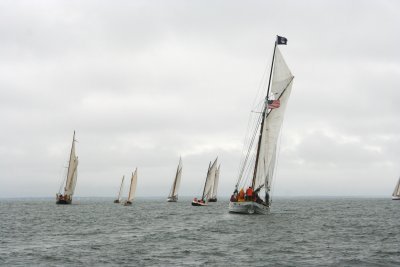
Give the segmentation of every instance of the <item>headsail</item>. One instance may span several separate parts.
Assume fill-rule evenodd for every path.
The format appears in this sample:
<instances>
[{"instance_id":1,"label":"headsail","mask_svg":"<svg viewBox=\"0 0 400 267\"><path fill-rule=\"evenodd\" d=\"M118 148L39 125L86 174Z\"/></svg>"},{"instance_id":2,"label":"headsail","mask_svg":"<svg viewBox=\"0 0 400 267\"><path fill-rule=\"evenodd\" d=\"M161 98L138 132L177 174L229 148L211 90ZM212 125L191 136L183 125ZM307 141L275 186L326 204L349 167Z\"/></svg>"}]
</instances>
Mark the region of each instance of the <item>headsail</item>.
<instances>
[{"instance_id":1,"label":"headsail","mask_svg":"<svg viewBox=\"0 0 400 267\"><path fill-rule=\"evenodd\" d=\"M207 201L211 198L211 194L212 188L214 184L214 181L217 165L218 156L213 163L212 165L210 161L210 163L203 191L202 198L203 200Z\"/></svg>"},{"instance_id":2,"label":"headsail","mask_svg":"<svg viewBox=\"0 0 400 267\"><path fill-rule=\"evenodd\" d=\"M67 178L64 190L64 195L72 196L74 194L74 190L76 185L77 178L77 174L78 158L75 153L75 141L76 143L75 136L75 130L74 132L73 139L71 149L69 161L67 174Z\"/></svg>"},{"instance_id":3,"label":"headsail","mask_svg":"<svg viewBox=\"0 0 400 267\"><path fill-rule=\"evenodd\" d=\"M136 188L137 182L137 168L136 168L134 173L132 173L131 183L129 192L127 201L131 202L133 199L135 195Z\"/></svg>"}]
</instances>

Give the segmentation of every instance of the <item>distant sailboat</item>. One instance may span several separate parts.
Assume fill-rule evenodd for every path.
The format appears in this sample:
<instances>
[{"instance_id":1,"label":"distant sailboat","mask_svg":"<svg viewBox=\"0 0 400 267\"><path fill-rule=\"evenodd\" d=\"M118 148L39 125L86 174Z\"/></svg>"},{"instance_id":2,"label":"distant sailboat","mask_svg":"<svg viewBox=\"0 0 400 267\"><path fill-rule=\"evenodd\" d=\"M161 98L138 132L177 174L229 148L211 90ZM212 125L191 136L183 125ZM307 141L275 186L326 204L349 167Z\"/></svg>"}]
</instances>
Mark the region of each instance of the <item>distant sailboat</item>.
<instances>
[{"instance_id":1,"label":"distant sailboat","mask_svg":"<svg viewBox=\"0 0 400 267\"><path fill-rule=\"evenodd\" d=\"M131 184L130 183L130 188L127 201L124 204L125 206L133 204L132 203L133 199L135 195L137 180L137 168L136 168L134 173L132 173Z\"/></svg>"},{"instance_id":2,"label":"distant sailboat","mask_svg":"<svg viewBox=\"0 0 400 267\"><path fill-rule=\"evenodd\" d=\"M396 185L392 195L392 200L400 200L400 177Z\"/></svg>"},{"instance_id":3,"label":"distant sailboat","mask_svg":"<svg viewBox=\"0 0 400 267\"><path fill-rule=\"evenodd\" d=\"M61 186L59 191L56 195L56 204L71 204L76 184L77 178L77 174L78 158L75 154L75 131L74 131L69 161L65 185L63 194L61 194Z\"/></svg>"},{"instance_id":4,"label":"distant sailboat","mask_svg":"<svg viewBox=\"0 0 400 267\"><path fill-rule=\"evenodd\" d=\"M294 77L286 64L282 55L277 45L286 45L287 39L278 35L275 43L267 89L266 95L261 100L260 104L262 108L255 119L253 131L249 135L249 141L244 144L247 151L243 158L239 171L238 179L229 206L229 212L249 214L255 213L264 214L268 211L271 203L270 194L275 165L277 154L278 142L285 111L291 91ZM243 187L248 187L245 194ZM265 195L264 199L260 196Z\"/></svg>"},{"instance_id":5,"label":"distant sailboat","mask_svg":"<svg viewBox=\"0 0 400 267\"><path fill-rule=\"evenodd\" d=\"M124 181L124 177L123 175L122 180L119 191L118 196L116 200L114 200L114 203L120 203L121 201L121 197Z\"/></svg>"},{"instance_id":6,"label":"distant sailboat","mask_svg":"<svg viewBox=\"0 0 400 267\"><path fill-rule=\"evenodd\" d=\"M182 162L181 158L180 158L175 177L170 193L167 199L167 202L177 202L178 198L178 192L180 184L182 172Z\"/></svg>"},{"instance_id":7,"label":"distant sailboat","mask_svg":"<svg viewBox=\"0 0 400 267\"><path fill-rule=\"evenodd\" d=\"M209 202L217 202L217 193L219 180L220 168L220 164L217 169L216 169L214 181L212 189L211 198L210 197Z\"/></svg>"},{"instance_id":8,"label":"distant sailboat","mask_svg":"<svg viewBox=\"0 0 400 267\"><path fill-rule=\"evenodd\" d=\"M195 206L207 206L207 203L211 197L211 193L214 182L217 165L217 157L212 165L211 162L210 162L207 174L201 199L194 198L193 202L192 200L192 205Z\"/></svg>"}]
</instances>

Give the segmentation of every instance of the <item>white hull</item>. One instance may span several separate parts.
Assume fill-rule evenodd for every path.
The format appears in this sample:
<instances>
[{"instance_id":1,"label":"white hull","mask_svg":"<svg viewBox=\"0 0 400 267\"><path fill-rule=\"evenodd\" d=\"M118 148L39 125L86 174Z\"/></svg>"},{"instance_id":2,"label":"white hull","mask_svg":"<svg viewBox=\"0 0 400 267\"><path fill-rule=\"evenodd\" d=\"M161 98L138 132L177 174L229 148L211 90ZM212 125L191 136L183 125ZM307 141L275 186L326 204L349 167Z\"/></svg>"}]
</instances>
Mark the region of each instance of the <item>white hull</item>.
<instances>
[{"instance_id":1,"label":"white hull","mask_svg":"<svg viewBox=\"0 0 400 267\"><path fill-rule=\"evenodd\" d=\"M229 205L229 212L233 213L250 214L267 214L269 210L269 207L255 202L250 201L246 201L244 202L230 202Z\"/></svg>"},{"instance_id":2,"label":"white hull","mask_svg":"<svg viewBox=\"0 0 400 267\"><path fill-rule=\"evenodd\" d=\"M400 200L400 197L396 196L394 196L393 195L392 200Z\"/></svg>"}]
</instances>

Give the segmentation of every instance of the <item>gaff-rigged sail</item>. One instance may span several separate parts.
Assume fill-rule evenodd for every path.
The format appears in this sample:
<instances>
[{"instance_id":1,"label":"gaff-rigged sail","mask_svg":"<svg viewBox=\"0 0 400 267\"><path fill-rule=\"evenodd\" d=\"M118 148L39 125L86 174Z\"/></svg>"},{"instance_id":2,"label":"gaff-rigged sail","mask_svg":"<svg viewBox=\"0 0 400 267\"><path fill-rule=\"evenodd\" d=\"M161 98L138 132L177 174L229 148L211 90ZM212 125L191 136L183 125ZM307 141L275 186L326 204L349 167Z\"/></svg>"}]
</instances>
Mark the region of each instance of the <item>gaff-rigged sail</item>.
<instances>
[{"instance_id":1,"label":"gaff-rigged sail","mask_svg":"<svg viewBox=\"0 0 400 267\"><path fill-rule=\"evenodd\" d=\"M137 168L136 168L134 173L132 173L130 188L127 201L131 202L133 199L135 195L136 188L137 182Z\"/></svg>"},{"instance_id":2,"label":"gaff-rigged sail","mask_svg":"<svg viewBox=\"0 0 400 267\"><path fill-rule=\"evenodd\" d=\"M170 191L169 198L176 198L178 195L178 193L180 185L181 178L182 172L182 159L180 158L176 173L174 181Z\"/></svg>"},{"instance_id":3,"label":"gaff-rigged sail","mask_svg":"<svg viewBox=\"0 0 400 267\"><path fill-rule=\"evenodd\" d=\"M217 162L218 158L216 158L212 165L210 165L208 170L206 179L203 191L202 198L204 200L208 201L211 197L211 193L214 183L215 175L217 166Z\"/></svg>"},{"instance_id":4,"label":"gaff-rigged sail","mask_svg":"<svg viewBox=\"0 0 400 267\"><path fill-rule=\"evenodd\" d=\"M280 107L268 110L268 104L266 104L265 108L263 128L260 133L261 135L259 147L258 162L254 178L253 176L253 188L258 188L264 184L271 185L274 170L277 147L278 140L284 116L285 111L292 87L293 76L287 66L278 48L276 48L275 58L273 70L273 76L271 88L271 94L273 95L273 99L280 101Z\"/></svg>"},{"instance_id":5,"label":"gaff-rigged sail","mask_svg":"<svg viewBox=\"0 0 400 267\"><path fill-rule=\"evenodd\" d=\"M121 201L121 197L123 188L124 181L124 177L123 175L122 179L118 195L117 200L120 201Z\"/></svg>"},{"instance_id":6,"label":"gaff-rigged sail","mask_svg":"<svg viewBox=\"0 0 400 267\"><path fill-rule=\"evenodd\" d=\"M392 195L394 197L400 197L400 177L396 185Z\"/></svg>"},{"instance_id":7,"label":"gaff-rigged sail","mask_svg":"<svg viewBox=\"0 0 400 267\"><path fill-rule=\"evenodd\" d=\"M217 197L218 186L219 180L220 169L220 165L219 165L215 172L214 182L213 185L211 193L211 199L216 199Z\"/></svg>"},{"instance_id":8,"label":"gaff-rigged sail","mask_svg":"<svg viewBox=\"0 0 400 267\"><path fill-rule=\"evenodd\" d=\"M75 136L75 132L74 132L69 162L68 167L66 185L65 183L64 194L66 196L72 196L74 193L75 188L77 179L77 174L78 158L75 153L75 141L76 143Z\"/></svg>"}]
</instances>

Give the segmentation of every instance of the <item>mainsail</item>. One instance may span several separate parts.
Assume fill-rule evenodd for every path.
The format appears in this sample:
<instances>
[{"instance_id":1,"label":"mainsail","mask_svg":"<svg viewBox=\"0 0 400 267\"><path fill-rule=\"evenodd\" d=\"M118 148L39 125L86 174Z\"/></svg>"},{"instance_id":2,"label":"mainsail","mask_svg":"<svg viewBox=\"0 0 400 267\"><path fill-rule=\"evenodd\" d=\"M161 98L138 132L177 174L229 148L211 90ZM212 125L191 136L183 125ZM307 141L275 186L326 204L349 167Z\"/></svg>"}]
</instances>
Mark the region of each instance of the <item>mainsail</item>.
<instances>
[{"instance_id":1,"label":"mainsail","mask_svg":"<svg viewBox=\"0 0 400 267\"><path fill-rule=\"evenodd\" d=\"M256 157L256 168L254 172L253 180L252 184L255 189L267 184L270 185L272 181L275 164L275 160L278 140L284 116L285 111L292 87L293 76L287 66L282 56L278 47L276 47L275 58L273 66L273 76L271 88L270 89L272 95L266 98L266 102L264 106L263 119L261 124L262 128L260 134L258 153L258 157ZM269 109L268 106L268 99L279 100L280 104L279 108Z\"/></svg>"},{"instance_id":2,"label":"mainsail","mask_svg":"<svg viewBox=\"0 0 400 267\"><path fill-rule=\"evenodd\" d=\"M202 198L203 200L207 201L211 198L211 194L214 183L215 176L216 172L218 156L213 163L212 165L210 161L210 163L203 191Z\"/></svg>"},{"instance_id":3,"label":"mainsail","mask_svg":"<svg viewBox=\"0 0 400 267\"><path fill-rule=\"evenodd\" d=\"M75 132L74 130L73 138L70 155L68 167L66 185L65 183L64 192L64 196L72 196L74 193L75 188L77 179L77 174L78 158L75 153L75 141L76 143L75 136Z\"/></svg>"},{"instance_id":4,"label":"mainsail","mask_svg":"<svg viewBox=\"0 0 400 267\"><path fill-rule=\"evenodd\" d=\"M220 165L219 165L215 172L214 182L213 184L211 196L211 199L216 199L217 197L218 186L219 178L220 169Z\"/></svg>"},{"instance_id":5,"label":"mainsail","mask_svg":"<svg viewBox=\"0 0 400 267\"><path fill-rule=\"evenodd\" d=\"M132 201L135 195L137 180L137 168L136 168L134 173L132 173L131 183L129 192L127 201L130 202Z\"/></svg>"},{"instance_id":6,"label":"mainsail","mask_svg":"<svg viewBox=\"0 0 400 267\"><path fill-rule=\"evenodd\" d=\"M178 192L180 184L182 172L182 159L180 158L179 162L175 176L175 178L168 197L171 198L177 198L178 194Z\"/></svg>"},{"instance_id":7,"label":"mainsail","mask_svg":"<svg viewBox=\"0 0 400 267\"><path fill-rule=\"evenodd\" d=\"M392 195L394 198L400 198L400 177L396 185Z\"/></svg>"}]
</instances>

